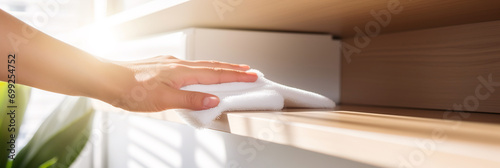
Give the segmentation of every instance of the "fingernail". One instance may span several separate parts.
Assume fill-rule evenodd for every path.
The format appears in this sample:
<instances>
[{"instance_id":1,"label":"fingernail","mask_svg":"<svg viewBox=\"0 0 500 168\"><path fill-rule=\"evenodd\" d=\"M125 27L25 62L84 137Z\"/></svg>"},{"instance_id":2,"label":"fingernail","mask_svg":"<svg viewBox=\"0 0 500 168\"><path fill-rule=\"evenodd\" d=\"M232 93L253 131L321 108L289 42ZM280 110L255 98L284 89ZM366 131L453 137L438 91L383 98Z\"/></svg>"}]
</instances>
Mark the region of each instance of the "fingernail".
<instances>
[{"instance_id":1,"label":"fingernail","mask_svg":"<svg viewBox=\"0 0 500 168\"><path fill-rule=\"evenodd\" d=\"M248 65L242 64L238 65L242 68L246 69L250 69L250 66Z\"/></svg>"},{"instance_id":2,"label":"fingernail","mask_svg":"<svg viewBox=\"0 0 500 168\"><path fill-rule=\"evenodd\" d=\"M258 77L257 73L253 72L246 72L247 75L250 75L250 77L246 79L249 80L251 82L253 82L257 80L258 78Z\"/></svg>"},{"instance_id":3,"label":"fingernail","mask_svg":"<svg viewBox=\"0 0 500 168\"><path fill-rule=\"evenodd\" d=\"M203 100L203 104L204 108L212 108L217 106L219 102L218 98L213 96L208 96L210 97L205 97Z\"/></svg>"},{"instance_id":4,"label":"fingernail","mask_svg":"<svg viewBox=\"0 0 500 168\"><path fill-rule=\"evenodd\" d=\"M246 72L247 75L252 75L250 76L258 77L257 73L253 72Z\"/></svg>"}]
</instances>

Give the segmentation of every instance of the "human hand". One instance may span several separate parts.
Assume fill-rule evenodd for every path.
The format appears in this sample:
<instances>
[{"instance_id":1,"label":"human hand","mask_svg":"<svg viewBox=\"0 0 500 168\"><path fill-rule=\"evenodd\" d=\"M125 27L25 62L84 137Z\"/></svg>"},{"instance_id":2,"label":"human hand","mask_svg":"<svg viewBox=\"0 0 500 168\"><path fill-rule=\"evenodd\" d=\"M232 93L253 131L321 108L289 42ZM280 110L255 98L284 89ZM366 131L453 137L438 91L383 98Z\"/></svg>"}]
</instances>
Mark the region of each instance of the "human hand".
<instances>
[{"instance_id":1,"label":"human hand","mask_svg":"<svg viewBox=\"0 0 500 168\"><path fill-rule=\"evenodd\" d=\"M135 81L122 82L117 80L119 87L124 88L111 99L104 100L117 107L130 111L151 112L160 111L177 108L197 110L202 110L212 108L217 106L220 100L217 96L206 93L186 91L180 90L181 87L194 84L214 84L232 82L255 82L258 76L254 73L245 71L251 68L246 65L241 65L212 61L191 61L181 60L171 56L160 56L148 59L132 62L114 62L133 71L135 77Z\"/></svg>"},{"instance_id":2,"label":"human hand","mask_svg":"<svg viewBox=\"0 0 500 168\"><path fill-rule=\"evenodd\" d=\"M258 79L256 74L244 72L250 67L225 63L205 61L188 61L180 60L170 56L161 56L141 61L129 62L114 62L104 61L86 52L43 33L1 10L0 11L0 23L7 23L0 26L0 33L1 37L13 35L26 35L25 29L30 31L29 42L15 43L9 38L0 38L0 50L4 62L9 62L9 64L1 64L0 68L10 70L0 71L0 81L7 81L14 77L16 83L66 95L83 96L98 99L123 109L131 111L161 111L174 108L182 108L196 110L208 109L218 105L219 99L214 95L203 93L184 91L179 89L184 86L194 84L213 84L229 82L253 82Z\"/></svg>"}]
</instances>

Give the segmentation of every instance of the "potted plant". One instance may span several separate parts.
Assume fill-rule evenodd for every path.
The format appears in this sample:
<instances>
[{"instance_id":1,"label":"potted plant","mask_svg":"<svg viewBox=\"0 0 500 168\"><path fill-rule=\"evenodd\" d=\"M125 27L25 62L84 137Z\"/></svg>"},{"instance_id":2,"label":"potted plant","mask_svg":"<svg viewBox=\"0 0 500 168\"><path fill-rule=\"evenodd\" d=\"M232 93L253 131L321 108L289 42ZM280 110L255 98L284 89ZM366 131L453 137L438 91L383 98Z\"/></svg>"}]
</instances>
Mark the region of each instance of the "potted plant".
<instances>
[{"instance_id":1,"label":"potted plant","mask_svg":"<svg viewBox=\"0 0 500 168\"><path fill-rule=\"evenodd\" d=\"M15 84L9 84L5 82L0 82L0 117L0 132L1 136L0 141L0 167L14 168L35 167L43 168L48 167L69 167L77 157L83 149L88 140L92 126L94 111L88 98L68 96L45 120L31 139L19 152L15 151L15 140L22 122L30 94L31 87ZM9 89L14 90L9 92ZM10 95L15 94L15 96Z\"/></svg>"}]
</instances>

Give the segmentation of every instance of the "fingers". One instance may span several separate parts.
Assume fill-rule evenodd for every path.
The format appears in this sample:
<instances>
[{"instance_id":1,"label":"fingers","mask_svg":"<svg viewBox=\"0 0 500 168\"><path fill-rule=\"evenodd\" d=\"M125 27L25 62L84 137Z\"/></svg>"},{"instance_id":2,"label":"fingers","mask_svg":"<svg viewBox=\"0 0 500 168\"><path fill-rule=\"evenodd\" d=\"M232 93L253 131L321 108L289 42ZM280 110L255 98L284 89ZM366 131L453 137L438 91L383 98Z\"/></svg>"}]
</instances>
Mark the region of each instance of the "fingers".
<instances>
[{"instance_id":1,"label":"fingers","mask_svg":"<svg viewBox=\"0 0 500 168\"><path fill-rule=\"evenodd\" d=\"M215 107L219 104L219 98L214 95L198 92L186 91L174 89L170 92L171 94L165 96L164 98L165 102L171 105L171 108L178 108L196 110L202 110L209 109Z\"/></svg>"},{"instance_id":2,"label":"fingers","mask_svg":"<svg viewBox=\"0 0 500 168\"><path fill-rule=\"evenodd\" d=\"M180 87L193 84L215 84L233 82L255 82L258 77L256 73L228 69L214 68L209 68L189 67L185 67L178 70L182 72L176 73L180 75L177 79L182 81L173 82L181 85Z\"/></svg>"},{"instance_id":3,"label":"fingers","mask_svg":"<svg viewBox=\"0 0 500 168\"><path fill-rule=\"evenodd\" d=\"M255 82L258 77L256 73L244 71L251 69L248 65L243 65L212 61L191 61L181 60L169 57L163 60L168 60L168 64L162 73L160 81L169 86L172 87L168 94L163 97L164 103L170 108L179 108L195 110L202 110L216 107L220 102L219 98L214 95L198 92L179 90L181 87L193 84L215 84L233 82Z\"/></svg>"},{"instance_id":4,"label":"fingers","mask_svg":"<svg viewBox=\"0 0 500 168\"><path fill-rule=\"evenodd\" d=\"M167 63L175 63L189 66L198 67L222 68L227 69L240 70L245 71L250 69L251 68L247 65L241 64L235 64L223 62L215 61L192 61L179 59L173 56L164 55L162 56L158 56L151 59L144 60L148 63L156 63L160 62Z\"/></svg>"},{"instance_id":5,"label":"fingers","mask_svg":"<svg viewBox=\"0 0 500 168\"><path fill-rule=\"evenodd\" d=\"M203 67L218 68L229 69L245 71L250 69L251 68L247 65L234 64L222 62L214 61L184 61L180 64L182 64L195 67Z\"/></svg>"},{"instance_id":6,"label":"fingers","mask_svg":"<svg viewBox=\"0 0 500 168\"><path fill-rule=\"evenodd\" d=\"M163 55L164 56L160 56L154 57L150 59L143 60L139 62L136 62L136 64L151 64L160 62L167 63L175 63L189 66L198 67L203 67L218 68L229 69L245 71L250 69L250 66L241 64L235 64L223 62L215 61L192 61L179 59L173 56Z\"/></svg>"}]
</instances>

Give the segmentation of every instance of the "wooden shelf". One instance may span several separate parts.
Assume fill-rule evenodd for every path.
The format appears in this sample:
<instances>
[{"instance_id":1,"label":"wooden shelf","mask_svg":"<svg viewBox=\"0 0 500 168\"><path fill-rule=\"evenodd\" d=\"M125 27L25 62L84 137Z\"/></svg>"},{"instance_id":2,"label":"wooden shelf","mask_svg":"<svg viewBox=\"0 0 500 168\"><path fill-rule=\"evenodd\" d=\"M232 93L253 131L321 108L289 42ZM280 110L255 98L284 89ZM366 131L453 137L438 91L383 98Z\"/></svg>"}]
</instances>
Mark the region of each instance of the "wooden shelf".
<instances>
[{"instance_id":1,"label":"wooden shelf","mask_svg":"<svg viewBox=\"0 0 500 168\"><path fill-rule=\"evenodd\" d=\"M252 111L224 113L209 129L217 130L291 146L316 152L382 167L500 167L500 114L448 112L444 110L422 110L416 109L342 105L332 110L302 109L288 109L281 111ZM293 1L281 1L249 0L233 6L231 11L227 11L221 20L214 8L213 1L189 1L163 9L147 12L122 13L102 22L111 23L111 31L127 35L128 38L192 27L222 28L279 31L328 33L345 37L353 37L356 33L353 28L358 27L364 30L365 24L376 20L369 12L386 10L388 1L297 0ZM399 1L403 9L400 13L391 15L391 23L381 29L381 33L389 33L490 21L500 20L500 1L491 0L477 1L444 0L440 1ZM126 114L139 115L171 122L184 123L174 111L168 111L157 113L140 113L120 112ZM375 44L363 50L369 55L371 50L375 52L393 45L382 46ZM371 64L370 57L358 56L360 60L366 58L365 64ZM368 97L352 94L347 94L361 100ZM354 64L349 68L368 67L363 64ZM439 106L414 106L432 108L446 108ZM407 36L416 38L421 37L408 32ZM359 92L360 87L355 85L351 89ZM357 77L350 73L352 79L366 79ZM474 31L483 29L464 29L463 31ZM392 35L376 37L382 40ZM119 111L115 109L100 109L104 111ZM368 89L379 91L369 84ZM446 27L437 32L448 32ZM366 101L351 101L350 103L368 102ZM485 35L484 31L477 31L481 35ZM420 52L420 48L414 48L415 52ZM462 98L465 96L453 96L453 98ZM475 82L477 74L471 78ZM451 103L438 103L445 106ZM394 80L385 80L394 84ZM416 101L401 101L407 103ZM377 105L392 105L380 103ZM430 43L422 40L423 44ZM491 34L498 34L492 30ZM489 40L478 36L482 40ZM448 41L461 41L452 39ZM393 85L382 85L388 87Z\"/></svg>"},{"instance_id":2,"label":"wooden shelf","mask_svg":"<svg viewBox=\"0 0 500 168\"><path fill-rule=\"evenodd\" d=\"M430 109L452 109L456 111L467 110L472 111L500 113L500 94L493 89L498 87L497 83L492 90L484 81L496 82L500 81L500 30L500 20L494 21L404 32L381 35L372 39L370 45L362 48L362 52L350 55L344 53L342 62L341 97L342 103L398 107L406 107ZM355 45L354 38L342 39L343 44ZM471 101L470 98L477 100L477 104Z\"/></svg>"},{"instance_id":3,"label":"wooden shelf","mask_svg":"<svg viewBox=\"0 0 500 168\"><path fill-rule=\"evenodd\" d=\"M477 1L446 0L436 1L417 1L405 0L383 1L371 1L317 0L313 1L307 0L282 1L250 0L241 1L241 3L232 5L223 0L197 1L191 0L172 6L172 3L152 2L139 7L130 11L117 14L102 22L115 24L112 31L131 36L139 36L148 34L159 33L191 27L223 28L255 30L329 33L343 37L351 37L356 34L354 28L359 27L362 31L368 23L377 20L372 16L371 11L378 12L383 10L388 11L388 5L396 2L397 9L401 8L400 12L393 13L387 26L381 28L381 33L387 33L471 23L500 20L500 1L493 0ZM219 15L213 3L217 6L229 5L225 7L226 11Z\"/></svg>"},{"instance_id":4,"label":"wooden shelf","mask_svg":"<svg viewBox=\"0 0 500 168\"><path fill-rule=\"evenodd\" d=\"M439 167L494 167L500 165L500 133L500 115L483 113L448 113L444 111L358 106L350 106L345 105L337 107L333 110L305 109L288 109L281 111L260 111L228 112L222 115L209 129L212 129L286 145L382 167ZM184 123L173 110L159 113L124 113L143 116L173 122Z\"/></svg>"}]
</instances>

